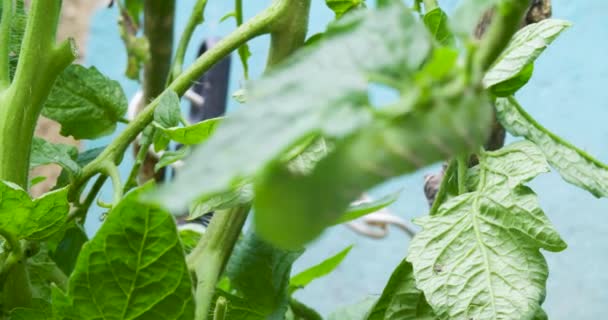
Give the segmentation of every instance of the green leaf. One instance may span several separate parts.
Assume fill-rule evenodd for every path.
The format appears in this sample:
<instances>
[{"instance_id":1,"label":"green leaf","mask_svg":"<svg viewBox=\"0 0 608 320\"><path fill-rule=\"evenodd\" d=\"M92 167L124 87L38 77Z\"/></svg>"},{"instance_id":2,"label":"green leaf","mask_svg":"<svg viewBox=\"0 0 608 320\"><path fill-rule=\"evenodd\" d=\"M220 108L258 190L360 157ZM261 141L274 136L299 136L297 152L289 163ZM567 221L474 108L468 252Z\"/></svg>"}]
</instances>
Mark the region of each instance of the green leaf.
<instances>
[{"instance_id":1,"label":"green leaf","mask_svg":"<svg viewBox=\"0 0 608 320\"><path fill-rule=\"evenodd\" d=\"M289 299L289 308L285 317L286 320L323 320L320 314L315 310L295 299L291 297Z\"/></svg>"},{"instance_id":2,"label":"green leaf","mask_svg":"<svg viewBox=\"0 0 608 320\"><path fill-rule=\"evenodd\" d=\"M144 7L144 1L142 0L118 0L124 2L124 5L129 15L138 26L140 22L140 16L142 15Z\"/></svg>"},{"instance_id":3,"label":"green leaf","mask_svg":"<svg viewBox=\"0 0 608 320\"><path fill-rule=\"evenodd\" d=\"M247 88L248 107L237 110L225 119L211 139L195 150L175 180L166 186L154 200L173 208L183 208L194 199L227 191L244 178L253 176L291 147L312 136L322 134L327 137L344 137L370 121L371 111L368 107L368 80L371 74L385 73L387 77L400 78L410 76L424 62L431 48L431 42L424 26L415 19L410 11L399 5L377 10L363 10L348 15L331 25L320 43L303 49ZM352 50L357 43L368 43L371 50ZM205 182L201 184L200 177L205 177Z\"/></svg>"},{"instance_id":4,"label":"green leaf","mask_svg":"<svg viewBox=\"0 0 608 320\"><path fill-rule=\"evenodd\" d=\"M314 266L307 269L292 277L289 284L289 290L290 294L299 289L303 288L311 282L319 278L323 277L327 275L337 268L347 255L352 248L352 245L351 245L335 255Z\"/></svg>"},{"instance_id":5,"label":"green leaf","mask_svg":"<svg viewBox=\"0 0 608 320\"><path fill-rule=\"evenodd\" d=\"M496 62L486 74L483 80L484 86L488 88L511 79L517 76L528 66L536 60L536 59L557 36L571 25L569 22L555 19L547 19L540 22L528 25L517 32L513 37L509 45L498 58Z\"/></svg>"},{"instance_id":6,"label":"green leaf","mask_svg":"<svg viewBox=\"0 0 608 320\"><path fill-rule=\"evenodd\" d=\"M194 319L194 305L191 281L173 217L168 212L141 204L137 200L146 189L145 187L128 194L109 214L106 220L93 239L84 246L68 284L68 291L64 294L56 290L53 294L53 303L55 310L62 319Z\"/></svg>"},{"instance_id":7,"label":"green leaf","mask_svg":"<svg viewBox=\"0 0 608 320\"><path fill-rule=\"evenodd\" d=\"M354 220L366 215L377 211L387 207L397 201L401 192L399 191L385 196L376 200L365 202L359 204L351 205L345 213L336 221L335 225L340 224Z\"/></svg>"},{"instance_id":8,"label":"green leaf","mask_svg":"<svg viewBox=\"0 0 608 320\"><path fill-rule=\"evenodd\" d=\"M451 20L451 24L453 32L462 36L468 37L472 35L474 30L481 20L484 14L501 0L463 0L456 9Z\"/></svg>"},{"instance_id":9,"label":"green leaf","mask_svg":"<svg viewBox=\"0 0 608 320\"><path fill-rule=\"evenodd\" d=\"M61 123L61 135L67 136L71 135L77 139L93 139L110 134L115 130L116 124L124 115L127 109L127 100L119 83L104 76L94 67L86 68L80 65L69 65L58 78L44 106L42 115Z\"/></svg>"},{"instance_id":10,"label":"green leaf","mask_svg":"<svg viewBox=\"0 0 608 320\"><path fill-rule=\"evenodd\" d=\"M564 180L585 190L597 197L608 197L608 166L597 160L590 155L551 132L542 126L529 115L525 111L513 97L496 99L497 118L508 132L515 136L522 136L536 144L544 154L549 163L561 176Z\"/></svg>"},{"instance_id":11,"label":"green leaf","mask_svg":"<svg viewBox=\"0 0 608 320\"><path fill-rule=\"evenodd\" d=\"M533 319L531 320L548 320L548 316L542 308L539 308L536 313Z\"/></svg>"},{"instance_id":12,"label":"green leaf","mask_svg":"<svg viewBox=\"0 0 608 320\"><path fill-rule=\"evenodd\" d=\"M20 239L42 240L50 236L61 229L69 210L69 204L67 200L67 188L56 190L43 195L42 197L32 200L28 194L18 186L8 182L4 182L0 181L0 229L11 234Z\"/></svg>"},{"instance_id":13,"label":"green leaf","mask_svg":"<svg viewBox=\"0 0 608 320\"><path fill-rule=\"evenodd\" d=\"M184 146L174 151L167 151L163 152L159 160L155 165L154 170L157 171L165 167L183 159L190 155L191 151L188 146Z\"/></svg>"},{"instance_id":14,"label":"green leaf","mask_svg":"<svg viewBox=\"0 0 608 320\"><path fill-rule=\"evenodd\" d=\"M325 0L326 4L335 14L337 18L339 18L346 13L351 10L357 8L362 5L364 5L364 0Z\"/></svg>"},{"instance_id":15,"label":"green leaf","mask_svg":"<svg viewBox=\"0 0 608 320\"><path fill-rule=\"evenodd\" d=\"M375 304L368 315L364 320L432 320L436 319L422 292L416 288L412 265L404 260L394 271L384 289L380 298Z\"/></svg>"},{"instance_id":16,"label":"green leaf","mask_svg":"<svg viewBox=\"0 0 608 320\"><path fill-rule=\"evenodd\" d=\"M514 94L530 80L533 74L534 66L535 64L531 63L525 67L524 67L522 71L512 78L503 82L497 84L489 88L492 94L498 97L507 97Z\"/></svg>"},{"instance_id":17,"label":"green leaf","mask_svg":"<svg viewBox=\"0 0 608 320\"><path fill-rule=\"evenodd\" d=\"M256 313L263 315L262 319L282 319L287 309L287 296L290 272L293 262L301 255L301 251L287 251L275 248L262 240L253 232L249 232L237 244L225 272L230 279L231 287L236 290L238 296L245 300L249 304L255 307Z\"/></svg>"},{"instance_id":18,"label":"green leaf","mask_svg":"<svg viewBox=\"0 0 608 320\"><path fill-rule=\"evenodd\" d=\"M353 305L343 307L339 308L327 316L327 320L363 320L366 316L369 311L375 303L377 299L374 297L368 297L363 300Z\"/></svg>"},{"instance_id":19,"label":"green leaf","mask_svg":"<svg viewBox=\"0 0 608 320\"><path fill-rule=\"evenodd\" d=\"M454 42L454 37L449 28L448 19L447 15L441 8L437 7L430 11L425 14L423 18L425 24L433 36L441 45L448 46L452 45Z\"/></svg>"},{"instance_id":20,"label":"green leaf","mask_svg":"<svg viewBox=\"0 0 608 320\"><path fill-rule=\"evenodd\" d=\"M171 140L184 144L189 145L201 144L210 138L214 133L219 124L222 122L223 118L213 118L186 127L182 127L160 128Z\"/></svg>"},{"instance_id":21,"label":"green leaf","mask_svg":"<svg viewBox=\"0 0 608 320\"><path fill-rule=\"evenodd\" d=\"M54 164L58 164L67 172L70 177L74 177L78 175L81 169L79 164L75 161L78 156L78 150L75 146L63 144L53 144L41 138L34 137L32 143L31 149L30 167L36 167L41 165Z\"/></svg>"},{"instance_id":22,"label":"green leaf","mask_svg":"<svg viewBox=\"0 0 608 320\"><path fill-rule=\"evenodd\" d=\"M202 234L194 230L188 229L181 229L183 230L179 230L179 235L186 255L190 253L196 246L201 238Z\"/></svg>"},{"instance_id":23,"label":"green leaf","mask_svg":"<svg viewBox=\"0 0 608 320\"><path fill-rule=\"evenodd\" d=\"M175 92L170 90L164 93L160 98L159 104L154 111L154 121L162 127L165 128L169 128L174 127L179 125L181 118L181 113L180 102L179 98Z\"/></svg>"},{"instance_id":24,"label":"green leaf","mask_svg":"<svg viewBox=\"0 0 608 320\"><path fill-rule=\"evenodd\" d=\"M218 299L223 298L226 303L224 318L226 320L270 320L264 312L259 310L259 306L247 300L235 295L229 293L220 289L216 289L216 297L215 301ZM214 304L211 309L215 310L215 302Z\"/></svg>"},{"instance_id":25,"label":"green leaf","mask_svg":"<svg viewBox=\"0 0 608 320\"><path fill-rule=\"evenodd\" d=\"M52 308L49 302L42 299L33 299L32 306L27 308L23 307L16 308L11 310L8 320L55 320L52 313Z\"/></svg>"},{"instance_id":26,"label":"green leaf","mask_svg":"<svg viewBox=\"0 0 608 320\"><path fill-rule=\"evenodd\" d=\"M59 237L55 238L54 247L49 246L50 252L49 254L51 258L56 264L66 275L70 275L74 268L83 245L89 240L85 232L82 227L73 222L65 226L65 231L59 234Z\"/></svg>"},{"instance_id":27,"label":"green leaf","mask_svg":"<svg viewBox=\"0 0 608 320\"><path fill-rule=\"evenodd\" d=\"M480 156L480 163L471 174L477 175L478 184L474 190L451 199L444 203L435 215L421 218L415 222L424 228L411 242L407 260L412 263L417 284L439 318L460 319L529 319L533 317L545 296L545 286L548 273L546 261L538 249L543 248L550 251L560 251L566 249L566 245L540 208L536 196L530 188L521 185L549 169L542 153L532 143L525 141L512 144L498 151L485 153Z\"/></svg>"}]
</instances>

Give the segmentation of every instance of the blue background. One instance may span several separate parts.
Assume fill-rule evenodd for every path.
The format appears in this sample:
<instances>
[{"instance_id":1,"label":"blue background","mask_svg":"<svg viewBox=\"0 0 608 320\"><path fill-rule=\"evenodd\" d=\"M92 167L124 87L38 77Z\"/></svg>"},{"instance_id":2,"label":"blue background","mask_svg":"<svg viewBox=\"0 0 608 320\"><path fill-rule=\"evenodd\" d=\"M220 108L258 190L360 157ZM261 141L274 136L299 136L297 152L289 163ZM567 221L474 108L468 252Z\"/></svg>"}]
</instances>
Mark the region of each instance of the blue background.
<instances>
[{"instance_id":1,"label":"blue background","mask_svg":"<svg viewBox=\"0 0 608 320\"><path fill-rule=\"evenodd\" d=\"M602 0L571 1L567 0L553 0L554 17L573 21L573 27L562 35L537 61L533 79L518 95L519 100L528 111L545 126L603 161L607 163L608 128L605 124L608 117L608 90L606 86L608 75L608 63L604 62L608 54L608 23L606 16L608 1ZM542 206L570 247L562 253L545 253L550 270L545 307L551 319L603 319L608 295L608 216L606 199L596 199L588 193L565 183L554 172L537 178L530 184L539 195ZM334 273L313 283L297 294L299 298L325 314L339 306L354 303L370 295L379 295L393 269L406 256L409 238L395 229L383 240L366 239L353 233L344 227L338 226L329 230L310 247L294 267L296 272L316 263L352 244L354 248L340 267ZM129 97L138 89L138 84L123 77L126 59L116 24L118 12L114 9L102 9L95 15L87 50L86 65L94 65L109 77L120 81ZM372 191L376 196L399 189L403 190L400 198L390 209L395 213L408 219L425 214L428 209L422 191L423 175L437 169L433 167L387 183ZM232 1L210 0L206 13L206 24L196 31L192 48L188 53L188 62L193 60L199 43L206 37L227 35L234 27L234 19L219 23L220 18L232 10ZM268 37L261 37L251 42L250 74L252 78L259 76L265 63L268 43ZM325 6L323 0L313 0L309 35L322 30L334 16ZM179 0L177 10L177 35L181 34L195 1ZM243 80L241 67L235 54L233 61L230 92L236 91ZM245 16L249 17L263 9L270 1L245 1ZM87 221L87 231L92 234L99 226L99 220L94 217ZM109 138L86 143L87 147L103 146L109 142ZM440 4L449 10L458 1L450 0L439 0ZM111 196L111 189L105 185L101 198L108 200ZM126 177L131 159L127 159L121 170ZM236 107L237 103L231 99L229 109ZM378 99L383 99L383 93L379 93Z\"/></svg>"}]
</instances>

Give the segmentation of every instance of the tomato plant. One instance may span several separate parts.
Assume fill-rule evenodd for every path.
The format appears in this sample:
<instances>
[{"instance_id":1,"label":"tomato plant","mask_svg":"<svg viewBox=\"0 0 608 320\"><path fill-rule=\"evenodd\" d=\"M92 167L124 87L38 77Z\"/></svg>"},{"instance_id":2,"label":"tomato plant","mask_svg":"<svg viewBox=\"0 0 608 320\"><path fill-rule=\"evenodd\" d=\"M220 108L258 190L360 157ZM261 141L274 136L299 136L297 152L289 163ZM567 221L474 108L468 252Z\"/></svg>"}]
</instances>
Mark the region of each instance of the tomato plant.
<instances>
[{"instance_id":1,"label":"tomato plant","mask_svg":"<svg viewBox=\"0 0 608 320\"><path fill-rule=\"evenodd\" d=\"M74 64L76 49L71 41L55 42L61 0L33 0L27 9L22 0L2 0L0 27L0 234L3 240L0 255L0 316L14 319L322 319L314 309L295 299L293 293L332 271L348 253L349 248L299 274L291 275L291 266L310 242L334 225L349 221L391 204L391 197L363 205L353 203L367 190L390 179L444 160L448 163L428 214L415 220L422 230L414 236L406 257L395 270L379 298L332 314L332 319L547 319L543 309L548 268L540 249L558 252L567 247L541 208L536 195L525 183L554 168L565 180L599 197L608 196L608 167L536 122L513 95L533 76L534 61L570 23L548 17L550 2L519 0L462 0L452 16L443 11L435 0L395 1L325 0L336 16L323 33L306 37L311 0L277 0L250 20L244 22L241 1L235 0L236 29L185 68L184 57L194 29L202 23L207 0L197 0L173 56L171 52L174 1L116 0L121 12L120 31L129 57L126 75L142 82L144 97L140 113L126 121L127 100L121 86L95 69ZM248 79L248 40L270 34L270 49L265 74L249 81L237 96L246 105L227 116L190 124L182 118L179 101L199 77L235 50L240 55ZM32 136L40 114L61 123L61 134L79 139L96 139L113 133L121 121L127 125L107 147L85 151ZM138 176L151 148L163 152L172 141L184 145L179 151L166 151L153 167L157 171L177 161L185 161L173 180L146 182ZM90 240L83 231L83 224L102 185L109 179L114 191L103 226ZM60 164L63 171L53 190L34 199L27 192L38 179L29 179L29 168L50 163ZM192 220L214 210L215 214L204 232L177 229L174 214L186 212ZM387 105L375 105L368 95L373 84L395 91L398 99ZM137 157L129 177L121 177L118 169L129 147L139 136ZM504 146L504 130L522 140ZM243 233L243 224L251 214L254 228Z\"/></svg>"}]
</instances>

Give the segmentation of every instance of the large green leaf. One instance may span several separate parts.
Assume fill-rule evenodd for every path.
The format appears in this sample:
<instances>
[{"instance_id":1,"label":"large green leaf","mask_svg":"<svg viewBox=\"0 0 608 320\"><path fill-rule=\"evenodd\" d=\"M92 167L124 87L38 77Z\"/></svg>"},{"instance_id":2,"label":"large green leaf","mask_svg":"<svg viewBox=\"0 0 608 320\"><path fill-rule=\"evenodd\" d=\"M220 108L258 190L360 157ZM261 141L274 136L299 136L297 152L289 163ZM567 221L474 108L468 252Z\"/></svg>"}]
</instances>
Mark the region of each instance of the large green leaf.
<instances>
[{"instance_id":1,"label":"large green leaf","mask_svg":"<svg viewBox=\"0 0 608 320\"><path fill-rule=\"evenodd\" d=\"M270 165L254 184L254 198L255 225L260 235L280 246L290 248L297 247L315 238L327 227L336 223L352 201L356 200L362 193L389 178L401 175L456 154L477 149L486 138L489 130L492 110L485 96L473 91L468 91L455 98L445 99L438 95L433 97L429 104L404 116L384 121L379 120L351 137L336 144L333 151L319 162L310 175L301 175L280 164Z\"/></svg>"},{"instance_id":2,"label":"large green leaf","mask_svg":"<svg viewBox=\"0 0 608 320\"><path fill-rule=\"evenodd\" d=\"M542 126L537 122L528 114L524 110L513 97L497 99L496 103L497 117L506 130L515 136L521 136L535 143L542 151L552 167L556 169L565 181L582 188L588 191L597 197L608 197L608 166L597 160L585 152L559 137Z\"/></svg>"},{"instance_id":3,"label":"large green leaf","mask_svg":"<svg viewBox=\"0 0 608 320\"><path fill-rule=\"evenodd\" d=\"M384 289L380 298L375 304L365 320L432 320L436 319L422 292L416 288L412 265L408 262L404 260L394 271Z\"/></svg>"},{"instance_id":4,"label":"large green leaf","mask_svg":"<svg viewBox=\"0 0 608 320\"><path fill-rule=\"evenodd\" d=\"M543 155L532 143L525 141L510 145L497 151L484 153L480 157L480 164L471 173L477 182L473 190L445 202L435 215L421 218L416 221L423 229L412 241L407 259L412 263L418 287L424 292L429 303L439 318L460 319L530 319L534 316L545 296L545 286L548 273L546 261L538 249L557 251L565 249L566 245L540 208L536 196L532 190L522 185L539 174L549 170Z\"/></svg>"},{"instance_id":5,"label":"large green leaf","mask_svg":"<svg viewBox=\"0 0 608 320\"><path fill-rule=\"evenodd\" d=\"M63 71L57 80L43 108L43 115L56 121L61 124L61 134L65 136L71 135L77 139L93 139L110 134L115 130L116 124L124 115L127 109L127 100L119 83L104 76L94 67L86 68L80 65L71 65Z\"/></svg>"},{"instance_id":6,"label":"large green leaf","mask_svg":"<svg viewBox=\"0 0 608 320\"><path fill-rule=\"evenodd\" d=\"M263 320L283 319L287 308L287 294L292 263L300 256L301 251L285 251L274 247L260 239L255 233L250 231L237 243L233 255L229 261L226 271L232 288L236 291L238 296L254 307L255 313L262 316Z\"/></svg>"},{"instance_id":7,"label":"large green leaf","mask_svg":"<svg viewBox=\"0 0 608 320\"><path fill-rule=\"evenodd\" d=\"M376 10L362 10L346 16L330 26L322 41L305 48L259 80L254 82L248 90L248 107L240 109L224 120L210 140L195 151L173 183L169 184L156 200L172 208L182 208L196 198L229 190L233 184L254 175L270 162L280 157L281 153L309 137L321 134L327 137L338 138L346 136L370 121L371 111L368 107L368 82L372 75L382 73L385 77L401 79L408 76L418 69L428 55L431 44L430 37L422 24L404 6L394 6ZM199 177L205 177L203 184Z\"/></svg>"},{"instance_id":8,"label":"large green leaf","mask_svg":"<svg viewBox=\"0 0 608 320\"><path fill-rule=\"evenodd\" d=\"M84 246L69 281L67 293L62 293L57 290L53 293L53 303L55 310L62 319L194 319L194 306L191 280L185 261L184 254L173 218L168 212L138 203L137 198L147 189L143 188L130 193L110 212L106 220L93 239Z\"/></svg>"},{"instance_id":9,"label":"large green leaf","mask_svg":"<svg viewBox=\"0 0 608 320\"><path fill-rule=\"evenodd\" d=\"M53 144L41 138L34 137L32 143L31 149L30 166L33 167L54 163L60 165L67 172L69 176L73 177L79 174L81 168L80 167L76 160L78 156L78 150L75 146L63 144Z\"/></svg>"},{"instance_id":10,"label":"large green leaf","mask_svg":"<svg viewBox=\"0 0 608 320\"><path fill-rule=\"evenodd\" d=\"M528 25L517 32L513 37L510 43L486 74L483 80L484 85L488 88L509 80L517 76L540 55L551 42L563 31L571 25L569 22L555 19L547 19L540 22Z\"/></svg>"},{"instance_id":11,"label":"large green leaf","mask_svg":"<svg viewBox=\"0 0 608 320\"><path fill-rule=\"evenodd\" d=\"M316 265L305 270L294 276L290 279L289 288L290 293L291 293L298 289L303 288L307 285L314 280L322 277L330 273L339 266L349 252L352 248L352 246L349 246L335 255L327 259Z\"/></svg>"},{"instance_id":12,"label":"large green leaf","mask_svg":"<svg viewBox=\"0 0 608 320\"><path fill-rule=\"evenodd\" d=\"M8 182L4 182L0 181L0 229L11 234L20 239L27 239L38 240L45 239L61 229L64 223L69 210L69 204L67 200L67 188L56 190L43 195L42 197L32 200L28 194L18 186Z\"/></svg>"}]
</instances>

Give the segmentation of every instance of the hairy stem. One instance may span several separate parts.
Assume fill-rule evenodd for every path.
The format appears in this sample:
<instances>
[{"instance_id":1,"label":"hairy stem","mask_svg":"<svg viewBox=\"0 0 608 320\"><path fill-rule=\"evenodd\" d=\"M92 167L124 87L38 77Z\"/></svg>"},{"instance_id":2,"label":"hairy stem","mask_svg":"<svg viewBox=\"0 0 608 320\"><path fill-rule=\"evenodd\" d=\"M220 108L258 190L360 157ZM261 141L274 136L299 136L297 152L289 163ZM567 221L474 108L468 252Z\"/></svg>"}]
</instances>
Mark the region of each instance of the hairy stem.
<instances>
[{"instance_id":1,"label":"hairy stem","mask_svg":"<svg viewBox=\"0 0 608 320\"><path fill-rule=\"evenodd\" d=\"M56 31L60 10L61 1L35 0L31 3L29 18L27 24L17 67L13 81L7 88L0 92L0 143L2 147L0 151L0 179L13 182L24 188L27 188L30 157L30 148L35 126L44 102L48 96L57 76L70 64L75 60L76 56L71 42L64 42L59 45L55 45Z\"/></svg>"},{"instance_id":2,"label":"hairy stem","mask_svg":"<svg viewBox=\"0 0 608 320\"><path fill-rule=\"evenodd\" d=\"M10 84L9 67L9 47L10 35L13 12L13 0L3 0L2 5L2 14L0 22L0 90L6 88Z\"/></svg>"},{"instance_id":3,"label":"hairy stem","mask_svg":"<svg viewBox=\"0 0 608 320\"><path fill-rule=\"evenodd\" d=\"M196 306L196 314L195 319L199 320L203 320L207 319L215 290L216 284L231 254L248 214L249 206L244 206L225 211L217 212L211 221L203 237L196 247L188 257L188 267L196 272L197 284L195 296Z\"/></svg>"},{"instance_id":4,"label":"hairy stem","mask_svg":"<svg viewBox=\"0 0 608 320\"><path fill-rule=\"evenodd\" d=\"M198 0L192 9L192 13L183 32L179 41L177 49L173 63L171 68L171 72L168 83L179 76L182 72L183 65L186 52L193 33L197 26L202 24L204 21L204 12L207 4L207 0Z\"/></svg>"}]
</instances>

